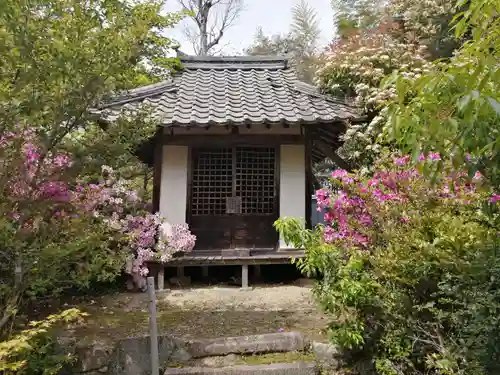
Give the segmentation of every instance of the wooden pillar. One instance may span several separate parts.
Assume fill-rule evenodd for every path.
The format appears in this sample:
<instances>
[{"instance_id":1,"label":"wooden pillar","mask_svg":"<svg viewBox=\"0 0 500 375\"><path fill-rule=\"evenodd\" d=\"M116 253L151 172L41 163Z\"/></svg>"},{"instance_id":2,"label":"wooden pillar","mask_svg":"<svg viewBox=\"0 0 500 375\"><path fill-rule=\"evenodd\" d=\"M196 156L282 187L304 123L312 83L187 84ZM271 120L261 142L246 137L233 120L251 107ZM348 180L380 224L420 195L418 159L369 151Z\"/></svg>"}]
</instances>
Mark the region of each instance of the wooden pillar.
<instances>
[{"instance_id":1,"label":"wooden pillar","mask_svg":"<svg viewBox=\"0 0 500 375\"><path fill-rule=\"evenodd\" d=\"M206 280L209 278L209 267L207 266L202 266L202 278Z\"/></svg>"},{"instance_id":2,"label":"wooden pillar","mask_svg":"<svg viewBox=\"0 0 500 375\"><path fill-rule=\"evenodd\" d=\"M159 211L160 203L161 180L161 176L163 156L163 145L162 140L161 131L158 131L155 136L153 141L154 149L153 181L152 202L152 212L155 213Z\"/></svg>"},{"instance_id":3,"label":"wooden pillar","mask_svg":"<svg viewBox=\"0 0 500 375\"><path fill-rule=\"evenodd\" d=\"M147 286L149 301L149 312L150 334L150 340L151 366L152 374L159 374L159 360L158 333L157 320L156 301L154 277L147 277Z\"/></svg>"},{"instance_id":4,"label":"wooden pillar","mask_svg":"<svg viewBox=\"0 0 500 375\"><path fill-rule=\"evenodd\" d=\"M164 272L165 268L161 263L160 266L157 276L157 282L158 290L163 290L164 288L164 276L165 278Z\"/></svg>"},{"instance_id":5,"label":"wooden pillar","mask_svg":"<svg viewBox=\"0 0 500 375\"><path fill-rule=\"evenodd\" d=\"M255 280L256 280L260 281L262 277L261 272L261 266L259 265L254 265L254 276Z\"/></svg>"},{"instance_id":6,"label":"wooden pillar","mask_svg":"<svg viewBox=\"0 0 500 375\"><path fill-rule=\"evenodd\" d=\"M179 266L178 268L177 266L177 277L180 279L185 277L184 268L183 266Z\"/></svg>"},{"instance_id":7,"label":"wooden pillar","mask_svg":"<svg viewBox=\"0 0 500 375\"><path fill-rule=\"evenodd\" d=\"M248 288L249 284L248 279L248 266L247 264L243 264L242 267L242 288Z\"/></svg>"},{"instance_id":8,"label":"wooden pillar","mask_svg":"<svg viewBox=\"0 0 500 375\"><path fill-rule=\"evenodd\" d=\"M306 228L311 229L312 227L311 219L312 213L312 206L313 184L313 180L314 178L312 170L312 137L311 132L306 126L305 131L305 185L305 216Z\"/></svg>"}]
</instances>

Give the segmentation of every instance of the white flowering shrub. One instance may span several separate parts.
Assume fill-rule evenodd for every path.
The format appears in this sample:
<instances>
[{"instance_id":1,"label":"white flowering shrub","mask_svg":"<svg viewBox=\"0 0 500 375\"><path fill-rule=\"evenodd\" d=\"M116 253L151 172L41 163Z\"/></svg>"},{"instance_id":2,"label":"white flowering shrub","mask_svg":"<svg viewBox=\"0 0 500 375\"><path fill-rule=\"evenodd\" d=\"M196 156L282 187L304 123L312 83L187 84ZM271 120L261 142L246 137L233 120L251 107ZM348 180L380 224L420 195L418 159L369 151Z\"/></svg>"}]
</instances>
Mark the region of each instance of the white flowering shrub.
<instances>
[{"instance_id":1,"label":"white flowering shrub","mask_svg":"<svg viewBox=\"0 0 500 375\"><path fill-rule=\"evenodd\" d=\"M467 4L468 8L458 15L454 27L457 40L469 39L455 53L450 59L437 62L429 74L425 74L412 84L397 83L397 99L389 107L389 121L384 130L384 136L406 152L414 154L434 150L452 158L455 166L468 164L471 172L475 169L481 171L496 187L500 186L500 95L498 89L500 85L500 2L496 0L476 0Z\"/></svg>"},{"instance_id":2,"label":"white flowering shrub","mask_svg":"<svg viewBox=\"0 0 500 375\"><path fill-rule=\"evenodd\" d=\"M451 29L450 24L456 12L456 6L457 2L453 0L391 0L389 7L390 14L398 15L404 23L405 32L413 38L421 41L427 45L435 57L443 57L448 56L458 45L457 41Z\"/></svg>"},{"instance_id":3,"label":"white flowering shrub","mask_svg":"<svg viewBox=\"0 0 500 375\"><path fill-rule=\"evenodd\" d=\"M316 83L322 90L334 96L353 97L357 105L361 107L368 120L363 124L350 125L343 137L344 145L341 151L342 155L356 166L370 164L374 157L380 153L382 147L377 142L377 137L381 132L382 126L385 122L385 112L382 108L385 103L395 99L396 86L390 83L382 85L382 81L396 71L409 81L419 78L421 74L429 72L428 54L425 46L417 43L402 42L391 33L391 24L387 22L375 30L363 33L359 32L331 45L327 63L317 72Z\"/></svg>"},{"instance_id":4,"label":"white flowering shrub","mask_svg":"<svg viewBox=\"0 0 500 375\"><path fill-rule=\"evenodd\" d=\"M394 75L401 77L398 84L411 83L430 72L433 68L430 62L437 57L449 57L463 39L457 39L452 32L450 24L458 10L455 0L391 0L387 2L373 2L337 0L333 2L339 17L354 20L353 27L347 33L339 30L341 37L331 44L326 62L317 72L315 83L325 92L334 96L353 98L356 104L360 106L367 118L366 123L349 126L343 137L344 144L338 153L356 167L371 165L384 147L379 138L387 118L387 112L383 109L387 103L396 99L396 80L388 79Z\"/></svg>"}]
</instances>

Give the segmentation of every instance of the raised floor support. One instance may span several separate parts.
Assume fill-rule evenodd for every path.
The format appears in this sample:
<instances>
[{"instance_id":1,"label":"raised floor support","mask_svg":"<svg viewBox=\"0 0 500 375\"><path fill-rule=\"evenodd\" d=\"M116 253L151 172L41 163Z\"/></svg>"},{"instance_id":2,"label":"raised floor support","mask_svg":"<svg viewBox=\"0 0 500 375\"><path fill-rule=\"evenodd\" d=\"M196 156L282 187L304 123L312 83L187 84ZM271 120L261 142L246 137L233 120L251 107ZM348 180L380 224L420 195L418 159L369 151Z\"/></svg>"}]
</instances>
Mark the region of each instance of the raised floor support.
<instances>
[{"instance_id":1,"label":"raised floor support","mask_svg":"<svg viewBox=\"0 0 500 375\"><path fill-rule=\"evenodd\" d=\"M249 273L248 264L243 264L242 267L242 275L241 280L242 284L242 288L248 288L249 284Z\"/></svg>"},{"instance_id":2,"label":"raised floor support","mask_svg":"<svg viewBox=\"0 0 500 375\"><path fill-rule=\"evenodd\" d=\"M254 279L257 281L261 281L262 278L261 267L260 265L254 265Z\"/></svg>"},{"instance_id":3,"label":"raised floor support","mask_svg":"<svg viewBox=\"0 0 500 375\"><path fill-rule=\"evenodd\" d=\"M157 286L158 290L163 290L164 288L164 280L165 276L164 274L165 268L162 266L161 265L157 275Z\"/></svg>"},{"instance_id":4,"label":"raised floor support","mask_svg":"<svg viewBox=\"0 0 500 375\"><path fill-rule=\"evenodd\" d=\"M209 278L209 267L207 266L202 266L202 277L205 281L206 280Z\"/></svg>"},{"instance_id":5,"label":"raised floor support","mask_svg":"<svg viewBox=\"0 0 500 375\"><path fill-rule=\"evenodd\" d=\"M177 269L177 277L180 278L184 278L185 274L184 271L184 267L182 266L178 266Z\"/></svg>"}]
</instances>

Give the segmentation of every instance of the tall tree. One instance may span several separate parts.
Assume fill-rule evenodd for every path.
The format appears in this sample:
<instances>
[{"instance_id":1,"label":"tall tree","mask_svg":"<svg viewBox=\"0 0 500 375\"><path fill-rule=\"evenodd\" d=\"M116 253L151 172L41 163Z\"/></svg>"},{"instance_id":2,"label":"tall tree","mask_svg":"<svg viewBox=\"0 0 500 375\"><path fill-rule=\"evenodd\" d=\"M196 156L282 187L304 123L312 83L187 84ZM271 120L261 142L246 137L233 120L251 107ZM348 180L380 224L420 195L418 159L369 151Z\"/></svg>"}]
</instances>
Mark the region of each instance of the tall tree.
<instances>
[{"instance_id":1,"label":"tall tree","mask_svg":"<svg viewBox=\"0 0 500 375\"><path fill-rule=\"evenodd\" d=\"M454 32L452 22L456 14L468 6L468 2L461 2L457 5L456 0L435 0L422 2L413 0L391 0L387 8L388 12L390 16L399 18L405 32L410 33L414 39L418 39L425 44L434 58L448 58L452 56L454 51L459 48L464 41L469 38L469 35L463 35L458 39Z\"/></svg>"},{"instance_id":2,"label":"tall tree","mask_svg":"<svg viewBox=\"0 0 500 375\"><path fill-rule=\"evenodd\" d=\"M287 55L291 57L292 62L296 67L300 79L307 82L312 82L318 58L317 53L317 45L320 33L319 24L317 20L317 12L305 1L303 0L292 8L292 22L290 26L290 30L286 33L267 36L263 33L262 28L258 28L252 45L245 50L246 54L251 55Z\"/></svg>"},{"instance_id":3,"label":"tall tree","mask_svg":"<svg viewBox=\"0 0 500 375\"><path fill-rule=\"evenodd\" d=\"M364 0L334 0L333 4L337 14L339 33L331 45L326 64L318 70L318 83L321 89L333 95L354 98L366 115L367 123L351 125L343 136L343 147L338 151L356 167L370 167L386 147L391 148L394 142L381 143L381 134L387 114L386 106L394 97L396 89L393 81L387 80L392 73L398 71L404 75L406 80L413 80L428 72L431 66L428 64L437 57L450 57L461 41L450 33L451 27L446 20L451 20L457 11L454 5L455 0L435 0L423 2L415 0L395 0L368 2ZM380 86L385 80L387 84Z\"/></svg>"},{"instance_id":4,"label":"tall tree","mask_svg":"<svg viewBox=\"0 0 500 375\"><path fill-rule=\"evenodd\" d=\"M186 36L192 44L195 52L198 55L203 56L215 53L214 48L219 45L225 33L236 21L243 9L243 0L178 0L180 4L195 24L187 27L184 31Z\"/></svg>"},{"instance_id":5,"label":"tall tree","mask_svg":"<svg viewBox=\"0 0 500 375\"><path fill-rule=\"evenodd\" d=\"M320 32L319 23L317 19L317 14L314 8L309 5L305 0L302 0L292 8L292 13L291 34L297 41L300 46L303 55L311 55L315 53Z\"/></svg>"},{"instance_id":6,"label":"tall tree","mask_svg":"<svg viewBox=\"0 0 500 375\"><path fill-rule=\"evenodd\" d=\"M291 34L295 40L298 48L295 53L294 57L300 79L307 82L312 82L317 68L318 59L317 53L317 45L320 33L319 23L317 19L317 14L314 8L309 5L305 0L300 0L302 1L292 8L292 13Z\"/></svg>"},{"instance_id":7,"label":"tall tree","mask_svg":"<svg viewBox=\"0 0 500 375\"><path fill-rule=\"evenodd\" d=\"M370 29L377 26L383 17L385 0L332 0L331 2L334 13L335 20L334 20L337 30L338 36L341 38L345 38L353 32L357 30L363 30Z\"/></svg>"},{"instance_id":8,"label":"tall tree","mask_svg":"<svg viewBox=\"0 0 500 375\"><path fill-rule=\"evenodd\" d=\"M252 56L265 56L267 55L276 56L292 54L298 50L297 41L291 32L284 34L277 34L269 36L265 35L261 27L258 27L254 37L253 43L245 50L245 53Z\"/></svg>"},{"instance_id":9,"label":"tall tree","mask_svg":"<svg viewBox=\"0 0 500 375\"><path fill-rule=\"evenodd\" d=\"M17 312L26 294L34 296L77 285L84 286L91 280L102 279L106 270L119 268L118 261L104 230L93 226L93 220L78 216L61 222L56 220L70 206L68 188L79 184L83 178L81 163L73 163L76 138L83 138L100 144L102 149L118 143L132 144L154 134L155 126L141 119L128 117L119 124L120 132L113 131L100 138L94 136L103 133L96 123L91 110L100 102L120 91L135 86L160 71L166 74L177 60L165 57L173 45L172 41L162 35L165 28L172 26L182 17L178 14L161 15L162 1L149 0L134 4L126 0L33 0L27 1L3 0L0 16L0 157L2 164L0 171L0 325L0 334ZM55 196L60 197L59 201L48 199Z\"/></svg>"},{"instance_id":10,"label":"tall tree","mask_svg":"<svg viewBox=\"0 0 500 375\"><path fill-rule=\"evenodd\" d=\"M450 24L458 9L455 0L434 0L426 1L404 0L332 0L331 4L335 15L335 24L337 29L338 39L344 40L356 33L372 33L382 23L386 23L390 20L394 20L401 26L399 31L405 31L404 35L400 34L400 40L411 38L412 42L418 40L427 46L434 58L451 57L454 50L458 48L460 43L454 36Z\"/></svg>"},{"instance_id":11,"label":"tall tree","mask_svg":"<svg viewBox=\"0 0 500 375\"><path fill-rule=\"evenodd\" d=\"M500 95L498 89L500 82L500 22L500 2L496 0L478 0L470 2L468 10L459 13L453 26L456 33L456 39L471 38L449 60L435 62L430 70L410 82L401 75L397 78L396 84L395 99L389 107L389 120L386 129L390 141L416 156L422 153L439 152L444 160L452 160L454 165L467 167L472 175L477 169L492 182L497 189L500 185Z\"/></svg>"}]
</instances>

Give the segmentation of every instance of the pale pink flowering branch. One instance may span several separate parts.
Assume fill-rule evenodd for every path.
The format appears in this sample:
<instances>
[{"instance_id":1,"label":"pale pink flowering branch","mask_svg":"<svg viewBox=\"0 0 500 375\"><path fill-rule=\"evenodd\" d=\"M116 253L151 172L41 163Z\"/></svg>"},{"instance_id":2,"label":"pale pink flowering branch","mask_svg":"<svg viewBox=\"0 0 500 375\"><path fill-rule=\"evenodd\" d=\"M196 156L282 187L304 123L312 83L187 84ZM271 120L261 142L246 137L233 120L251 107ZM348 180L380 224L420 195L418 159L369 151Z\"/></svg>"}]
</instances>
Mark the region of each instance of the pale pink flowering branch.
<instances>
[{"instance_id":1,"label":"pale pink flowering branch","mask_svg":"<svg viewBox=\"0 0 500 375\"><path fill-rule=\"evenodd\" d=\"M102 181L98 184L83 185L63 180L69 176L68 171L72 164L72 159L68 154L51 152L43 155L37 144L35 133L29 130L20 132L11 132L0 136L0 151L2 158L4 169L2 189L6 192L6 198L13 210L8 215L9 219L19 226L19 233L35 233L44 216L51 220L66 220L84 215L102 222L115 232L116 236L126 240L126 245L131 252L124 270L136 278L148 275L147 262L157 258L163 261L169 260L165 256L184 251L192 251L196 238L190 232L187 224L174 226L173 234L165 240L159 241L160 225L164 220L157 214L145 213L137 208L139 199L136 191L130 188L128 182L118 178L110 166L102 166ZM44 212L35 211L31 209L35 200L43 201Z\"/></svg>"}]
</instances>

